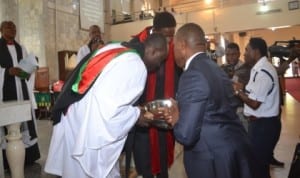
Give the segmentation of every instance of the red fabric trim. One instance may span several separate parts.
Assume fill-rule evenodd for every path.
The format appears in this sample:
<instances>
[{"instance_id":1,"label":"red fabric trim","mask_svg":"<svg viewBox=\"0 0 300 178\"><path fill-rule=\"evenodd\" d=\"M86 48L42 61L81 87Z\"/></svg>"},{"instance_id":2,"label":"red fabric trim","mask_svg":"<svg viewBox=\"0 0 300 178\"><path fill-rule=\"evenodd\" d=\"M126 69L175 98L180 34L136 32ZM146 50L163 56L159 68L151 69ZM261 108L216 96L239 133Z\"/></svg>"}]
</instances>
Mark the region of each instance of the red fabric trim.
<instances>
[{"instance_id":1,"label":"red fabric trim","mask_svg":"<svg viewBox=\"0 0 300 178\"><path fill-rule=\"evenodd\" d=\"M156 128L154 127L150 127L149 131L150 149L151 167L151 171L154 175L159 173L160 171L160 156L158 132ZM149 74L148 75L146 92L146 101L150 101L154 100L155 96L156 82L156 74L157 73L153 72Z\"/></svg>"},{"instance_id":2,"label":"red fabric trim","mask_svg":"<svg viewBox=\"0 0 300 178\"><path fill-rule=\"evenodd\" d=\"M138 34L132 37L136 37L139 38L140 43L141 42L144 42L148 36L149 34L149 30L153 27L149 26L150 27L146 27L143 31Z\"/></svg>"},{"instance_id":3,"label":"red fabric trim","mask_svg":"<svg viewBox=\"0 0 300 178\"><path fill-rule=\"evenodd\" d=\"M116 48L101 53L93 57L88 63L85 69L82 73L81 79L79 83L78 89L78 93L82 94L83 93L89 88L97 77L101 72L106 65L117 55L120 53L125 51L129 49L127 48Z\"/></svg>"},{"instance_id":4,"label":"red fabric trim","mask_svg":"<svg viewBox=\"0 0 300 178\"><path fill-rule=\"evenodd\" d=\"M169 52L165 63L165 74L164 93L165 91L164 96L166 98L174 97L175 96L175 92L174 89L175 83L174 78L175 70L174 65L175 67L174 56L174 45L172 39L169 43Z\"/></svg>"},{"instance_id":5,"label":"red fabric trim","mask_svg":"<svg viewBox=\"0 0 300 178\"><path fill-rule=\"evenodd\" d=\"M175 83L174 79L175 71L174 52L174 48L173 41L170 41L169 46L169 53L166 60L165 65L165 70L164 97L167 98L174 97L175 95L174 91ZM151 170L152 174L156 175L156 174L160 173L160 156L158 132L157 128L151 127L149 130L150 144L151 166ZM146 93L146 101L150 101L155 99L156 81L156 74L157 73L153 72L148 74L147 80ZM168 166L170 167L174 160L174 144L175 144L174 140L173 131L168 131L166 136L167 142L167 150ZM144 30L134 37L138 38L143 43L149 34L149 30L153 27L146 27Z\"/></svg>"},{"instance_id":6,"label":"red fabric trim","mask_svg":"<svg viewBox=\"0 0 300 178\"><path fill-rule=\"evenodd\" d=\"M175 70L174 51L174 47L173 40L171 40L169 44L169 51L167 59L166 58L165 70L164 97L166 98L175 97L175 82L174 78L175 74ZM174 160L174 147L175 145L173 131L168 131L166 137L167 137L166 141L167 139L168 161L168 166L169 168L172 164Z\"/></svg>"}]
</instances>

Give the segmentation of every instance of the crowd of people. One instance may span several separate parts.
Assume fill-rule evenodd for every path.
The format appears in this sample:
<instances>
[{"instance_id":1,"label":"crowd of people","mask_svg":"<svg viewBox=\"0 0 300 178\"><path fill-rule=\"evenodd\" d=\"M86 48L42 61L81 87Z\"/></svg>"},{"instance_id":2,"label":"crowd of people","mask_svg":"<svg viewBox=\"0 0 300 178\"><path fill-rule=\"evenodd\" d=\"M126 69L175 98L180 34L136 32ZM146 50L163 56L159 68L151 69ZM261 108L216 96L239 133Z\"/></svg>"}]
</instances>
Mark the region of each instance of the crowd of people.
<instances>
[{"instance_id":1,"label":"crowd of people","mask_svg":"<svg viewBox=\"0 0 300 178\"><path fill-rule=\"evenodd\" d=\"M287 64L300 57L300 47L291 48L290 59L276 69L269 60L267 43L261 38L250 38L244 53L244 62L240 58L240 50L238 44L231 42L227 44L225 51L226 63L220 66L207 54L207 40L204 32L200 25L193 23L186 23L175 32L177 22L170 12L160 12L155 15L152 26L147 27L127 42L104 42L101 36L101 28L95 24L89 28L89 41L79 49L77 57L78 64L66 81L52 109L53 129L48 155L45 167L46 172L63 178L78 177L113 178L120 177L119 158L122 152L126 154L126 177L129 177L129 167L133 159L137 174L145 178L169 178L168 171L174 160L174 147L176 141L184 147L184 157L183 164L188 178L270 178L269 165L284 166L282 162L275 159L273 153L280 136L281 126L281 89L278 77L287 70ZM5 21L1 23L0 56L0 85L2 90L0 97L3 102L14 100L34 100L28 81L31 75L18 67L18 62L27 56L26 49L15 41L16 27L12 21ZM25 164L31 164L40 158L38 146L34 113L31 121L23 123L23 141L27 146L26 151ZM172 106L158 108L172 129L161 128L151 124L156 117L144 107L145 103L159 99L171 99ZM6 134L3 126L0 134L1 138ZM5 141L1 146L5 153Z\"/></svg>"}]
</instances>

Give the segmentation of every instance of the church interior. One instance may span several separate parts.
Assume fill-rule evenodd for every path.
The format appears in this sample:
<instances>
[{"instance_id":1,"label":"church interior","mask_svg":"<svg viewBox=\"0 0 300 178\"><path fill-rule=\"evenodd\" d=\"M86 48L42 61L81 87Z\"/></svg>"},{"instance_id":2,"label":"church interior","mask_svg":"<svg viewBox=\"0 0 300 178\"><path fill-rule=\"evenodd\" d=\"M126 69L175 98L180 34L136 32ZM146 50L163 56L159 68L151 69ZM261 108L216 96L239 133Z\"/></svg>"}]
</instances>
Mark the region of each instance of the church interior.
<instances>
[{"instance_id":1,"label":"church interior","mask_svg":"<svg viewBox=\"0 0 300 178\"><path fill-rule=\"evenodd\" d=\"M145 27L152 25L154 14L163 11L167 11L173 14L177 22L176 29L189 22L197 23L203 28L208 39L214 42L211 48L216 49L218 45L224 48L228 42L236 42L240 47L242 61L247 43L251 37L263 37L269 46L281 42L288 43L292 40L300 40L300 4L299 0L112 0L108 1L102 0L18 0L0 0L0 21L13 21L17 29L16 41L25 46L28 52L38 57L39 67L35 73L35 95L38 106L36 111L38 134L38 141L41 153L41 157L34 165L25 167L25 178L56 178L56 176L45 173L44 168L52 131L51 109L62 86L76 65L76 55L79 47L88 42L88 30L91 25L96 24L100 26L103 40L107 42L112 41L127 41ZM300 122L299 118L300 114L300 66L295 76L291 63L284 76L285 80L294 79L297 84L293 84L293 92L283 80L284 104L282 108L282 128L280 138L275 151L276 158L285 163L284 167L278 168L270 168L272 178L287 178L289 173L296 144L300 142ZM183 162L183 147L177 143L175 149L175 160L169 171L169 178L186 178ZM8 170L1 173L0 167L0 178L13 178ZM134 169L134 162L131 166L131 178L139 178ZM120 156L120 161L121 170L124 175L124 155ZM222 55L217 60L218 64L224 64L226 56ZM279 60L275 57L271 60L276 67ZM299 97L295 97L294 91L299 92ZM300 64L300 58L296 61Z\"/></svg>"}]
</instances>

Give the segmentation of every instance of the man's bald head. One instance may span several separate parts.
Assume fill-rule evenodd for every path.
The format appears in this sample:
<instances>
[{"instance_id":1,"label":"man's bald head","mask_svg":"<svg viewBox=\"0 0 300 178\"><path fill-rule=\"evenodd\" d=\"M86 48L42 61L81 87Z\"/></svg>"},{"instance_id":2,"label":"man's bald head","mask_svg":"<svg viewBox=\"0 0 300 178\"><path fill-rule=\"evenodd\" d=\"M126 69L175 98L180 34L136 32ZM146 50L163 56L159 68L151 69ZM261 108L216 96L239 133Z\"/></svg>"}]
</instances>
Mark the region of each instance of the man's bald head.
<instances>
[{"instance_id":1,"label":"man's bald head","mask_svg":"<svg viewBox=\"0 0 300 178\"><path fill-rule=\"evenodd\" d=\"M188 23L179 28L176 34L176 38L177 38L186 42L189 47L189 48L193 49L206 44L205 34L202 28L198 25L194 23Z\"/></svg>"},{"instance_id":2,"label":"man's bald head","mask_svg":"<svg viewBox=\"0 0 300 178\"><path fill-rule=\"evenodd\" d=\"M175 36L174 44L175 58L176 62L179 67L184 67L185 65L186 60L191 56L197 52L205 52L206 48L206 43L205 34L202 28L198 25L194 23L187 23L178 29Z\"/></svg>"}]
</instances>

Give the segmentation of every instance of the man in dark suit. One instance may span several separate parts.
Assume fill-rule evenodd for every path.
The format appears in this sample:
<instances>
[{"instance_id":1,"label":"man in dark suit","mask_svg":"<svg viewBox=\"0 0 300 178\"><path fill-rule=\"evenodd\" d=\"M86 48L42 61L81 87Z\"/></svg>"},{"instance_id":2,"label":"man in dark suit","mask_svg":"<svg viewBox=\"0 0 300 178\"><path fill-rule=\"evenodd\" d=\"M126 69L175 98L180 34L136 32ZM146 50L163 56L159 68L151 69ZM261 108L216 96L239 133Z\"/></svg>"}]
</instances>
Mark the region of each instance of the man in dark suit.
<instances>
[{"instance_id":1,"label":"man in dark suit","mask_svg":"<svg viewBox=\"0 0 300 178\"><path fill-rule=\"evenodd\" d=\"M178 66L184 69L179 81L177 97L177 103L173 100L173 106L167 111L165 110L166 119L174 128L174 135L176 140L184 146L184 164L186 172L189 178L254 178L256 171L254 167L254 160L252 160L252 152L246 132L236 114L235 99L232 84L227 75L216 63L209 59L205 51L206 42L204 33L201 27L193 23L184 24L177 32L174 41L175 61Z\"/></svg>"}]
</instances>

